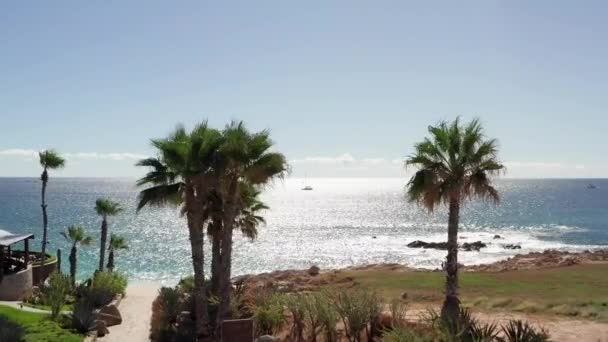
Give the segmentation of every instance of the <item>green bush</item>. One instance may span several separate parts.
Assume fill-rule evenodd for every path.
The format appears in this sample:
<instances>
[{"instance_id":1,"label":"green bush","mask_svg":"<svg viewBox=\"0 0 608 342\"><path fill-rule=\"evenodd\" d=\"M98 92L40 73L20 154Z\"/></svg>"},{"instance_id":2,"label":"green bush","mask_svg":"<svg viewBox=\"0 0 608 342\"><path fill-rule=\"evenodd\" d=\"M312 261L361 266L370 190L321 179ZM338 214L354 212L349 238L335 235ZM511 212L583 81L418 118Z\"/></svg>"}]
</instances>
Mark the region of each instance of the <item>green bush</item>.
<instances>
[{"instance_id":1,"label":"green bush","mask_svg":"<svg viewBox=\"0 0 608 342\"><path fill-rule=\"evenodd\" d=\"M368 340L372 339L372 334L368 327L372 325L381 310L381 304L376 293L370 290L361 288L359 289L341 292L336 293L334 297L334 304L337 311L344 324L346 336L350 342L360 341L362 332L366 331Z\"/></svg>"},{"instance_id":2,"label":"green bush","mask_svg":"<svg viewBox=\"0 0 608 342\"><path fill-rule=\"evenodd\" d=\"M290 340L298 342L304 341L304 332L306 316L308 308L307 303L306 297L303 295L294 295L284 295L282 299L282 303L288 310L292 317L292 325L290 331Z\"/></svg>"},{"instance_id":3,"label":"green bush","mask_svg":"<svg viewBox=\"0 0 608 342\"><path fill-rule=\"evenodd\" d=\"M67 302L68 297L71 293L72 288L71 285L71 281L69 277L58 272L54 272L49 278L48 285L45 289L45 297L47 301L51 308L51 317L54 321L58 317L64 304Z\"/></svg>"},{"instance_id":4,"label":"green bush","mask_svg":"<svg viewBox=\"0 0 608 342\"><path fill-rule=\"evenodd\" d=\"M127 287L127 278L122 274L115 272L97 272L90 283L90 286L83 291L83 297L96 308L110 303L117 295L124 295Z\"/></svg>"},{"instance_id":5,"label":"green bush","mask_svg":"<svg viewBox=\"0 0 608 342\"><path fill-rule=\"evenodd\" d=\"M251 309L253 313L253 319L257 335L271 335L283 325L285 318L283 313L284 309L281 301L281 297L269 290L261 290L255 293L255 303Z\"/></svg>"},{"instance_id":6,"label":"green bush","mask_svg":"<svg viewBox=\"0 0 608 342\"><path fill-rule=\"evenodd\" d=\"M96 324L95 322L94 307L89 303L85 300L80 300L73 305L71 317L71 324L72 328L79 332L83 334L95 329Z\"/></svg>"},{"instance_id":7,"label":"green bush","mask_svg":"<svg viewBox=\"0 0 608 342\"><path fill-rule=\"evenodd\" d=\"M22 341L25 336L25 329L19 325L13 322L2 316L0 316L0 341Z\"/></svg>"},{"instance_id":8,"label":"green bush","mask_svg":"<svg viewBox=\"0 0 608 342\"><path fill-rule=\"evenodd\" d=\"M326 342L333 342L337 341L336 326L338 320L338 316L333 305L331 296L327 293L313 293L305 296L306 321L311 330L311 334L315 337L320 334L324 337Z\"/></svg>"},{"instance_id":9,"label":"green bush","mask_svg":"<svg viewBox=\"0 0 608 342\"><path fill-rule=\"evenodd\" d=\"M546 331L542 328L537 330L527 323L520 320L512 320L501 328L504 335L504 341L509 342L542 342L549 341L549 337Z\"/></svg>"}]
</instances>

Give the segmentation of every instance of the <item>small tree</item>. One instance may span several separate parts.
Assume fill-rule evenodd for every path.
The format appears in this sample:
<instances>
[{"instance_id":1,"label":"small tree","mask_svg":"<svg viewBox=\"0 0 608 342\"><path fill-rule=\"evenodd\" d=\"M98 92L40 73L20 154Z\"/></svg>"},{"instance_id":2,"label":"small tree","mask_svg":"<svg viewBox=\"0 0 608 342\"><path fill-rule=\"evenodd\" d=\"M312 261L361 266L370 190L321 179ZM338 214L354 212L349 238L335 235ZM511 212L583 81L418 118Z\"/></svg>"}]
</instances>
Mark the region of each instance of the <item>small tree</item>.
<instances>
[{"instance_id":1,"label":"small tree","mask_svg":"<svg viewBox=\"0 0 608 342\"><path fill-rule=\"evenodd\" d=\"M77 249L78 245L85 246L89 246L93 241L91 237L86 235L85 229L81 226L77 225L73 225L68 227L67 231L61 233L64 238L70 242L72 246L69 258L70 268L70 273L71 283L74 287L76 283L77 263Z\"/></svg>"},{"instance_id":2,"label":"small tree","mask_svg":"<svg viewBox=\"0 0 608 342\"><path fill-rule=\"evenodd\" d=\"M72 289L70 279L69 277L58 272L54 272L49 278L49 284L46 293L47 299L51 307L51 317L53 320L57 319L60 313L63 306L67 302L67 297L70 293Z\"/></svg>"},{"instance_id":3,"label":"small tree","mask_svg":"<svg viewBox=\"0 0 608 342\"><path fill-rule=\"evenodd\" d=\"M110 241L108 249L109 253L108 258L107 269L110 273L113 271L115 264L114 259L115 261L115 251L126 249L128 249L128 246L124 237L115 234L111 234Z\"/></svg>"},{"instance_id":4,"label":"small tree","mask_svg":"<svg viewBox=\"0 0 608 342\"><path fill-rule=\"evenodd\" d=\"M101 233L100 244L100 249L99 272L104 270L106 244L108 233L108 223L107 221L109 216L114 216L123 211L123 209L120 204L109 199L101 198L96 200L96 204L95 209L98 215L102 217Z\"/></svg>"}]
</instances>

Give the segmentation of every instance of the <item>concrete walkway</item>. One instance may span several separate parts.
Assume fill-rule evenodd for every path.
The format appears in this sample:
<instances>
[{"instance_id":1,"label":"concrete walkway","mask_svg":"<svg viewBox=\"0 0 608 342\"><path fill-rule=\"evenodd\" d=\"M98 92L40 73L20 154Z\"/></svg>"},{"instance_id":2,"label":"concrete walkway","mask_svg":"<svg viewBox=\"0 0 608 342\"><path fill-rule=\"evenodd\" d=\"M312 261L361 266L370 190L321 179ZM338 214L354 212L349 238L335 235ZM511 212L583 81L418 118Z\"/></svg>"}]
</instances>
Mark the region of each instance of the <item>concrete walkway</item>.
<instances>
[{"instance_id":1,"label":"concrete walkway","mask_svg":"<svg viewBox=\"0 0 608 342\"><path fill-rule=\"evenodd\" d=\"M10 307L24 311L38 313L42 313L49 314L52 312L35 308L34 308L24 305L23 305L21 301L0 301L0 305Z\"/></svg>"},{"instance_id":2,"label":"concrete walkway","mask_svg":"<svg viewBox=\"0 0 608 342\"><path fill-rule=\"evenodd\" d=\"M122 324L115 326L109 328L110 334L98 339L98 341L105 342L149 342L150 323L152 303L158 293L159 286L147 284L135 284L128 287L126 296L121 302L118 308L121 314L123 320Z\"/></svg>"}]
</instances>

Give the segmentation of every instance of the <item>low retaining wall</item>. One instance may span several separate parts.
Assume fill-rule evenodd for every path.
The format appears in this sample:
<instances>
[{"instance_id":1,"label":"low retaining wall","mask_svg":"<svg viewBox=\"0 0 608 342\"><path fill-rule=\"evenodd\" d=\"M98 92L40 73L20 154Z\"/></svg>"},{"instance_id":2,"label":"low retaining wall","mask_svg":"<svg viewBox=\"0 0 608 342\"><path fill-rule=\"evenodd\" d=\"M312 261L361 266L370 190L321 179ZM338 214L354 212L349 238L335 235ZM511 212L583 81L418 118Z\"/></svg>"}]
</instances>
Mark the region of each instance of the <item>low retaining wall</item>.
<instances>
[{"instance_id":1,"label":"low retaining wall","mask_svg":"<svg viewBox=\"0 0 608 342\"><path fill-rule=\"evenodd\" d=\"M27 268L16 273L10 274L5 274L0 285L0 300L5 301L15 301L22 300L26 296L32 293L33 281L33 277L32 266L29 264Z\"/></svg>"},{"instance_id":2,"label":"low retaining wall","mask_svg":"<svg viewBox=\"0 0 608 342\"><path fill-rule=\"evenodd\" d=\"M50 275L54 271L57 269L57 259L48 255L44 265L42 266L38 264L33 264L32 268L33 278L33 284L37 286L41 285Z\"/></svg>"}]
</instances>

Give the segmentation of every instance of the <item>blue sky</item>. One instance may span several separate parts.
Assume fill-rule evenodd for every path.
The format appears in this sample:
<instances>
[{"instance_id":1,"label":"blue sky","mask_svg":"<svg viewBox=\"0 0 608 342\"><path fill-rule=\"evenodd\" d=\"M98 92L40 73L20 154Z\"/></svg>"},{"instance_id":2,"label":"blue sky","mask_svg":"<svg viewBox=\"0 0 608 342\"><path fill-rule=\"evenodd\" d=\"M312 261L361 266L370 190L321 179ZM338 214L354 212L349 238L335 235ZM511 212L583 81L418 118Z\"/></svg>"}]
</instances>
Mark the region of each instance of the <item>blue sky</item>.
<instances>
[{"instance_id":1,"label":"blue sky","mask_svg":"<svg viewBox=\"0 0 608 342\"><path fill-rule=\"evenodd\" d=\"M252 129L270 128L278 149L292 161L293 175L374 177L403 175L400 159L411 152L412 144L424 137L427 125L460 115L467 119L478 116L483 120L488 134L500 140L502 159L509 165L509 177L608 177L607 143L603 135L608 125L608 20L608 4L604 1L353 1L145 1L26 1L0 2L0 176L36 176L41 172L32 152L51 146L68 155L68 168L56 174L62 176L137 176L141 171L132 166L137 158L152 154L148 139L166 135L179 121L189 126L206 118L220 128L231 119L245 120Z\"/></svg>"}]
</instances>

